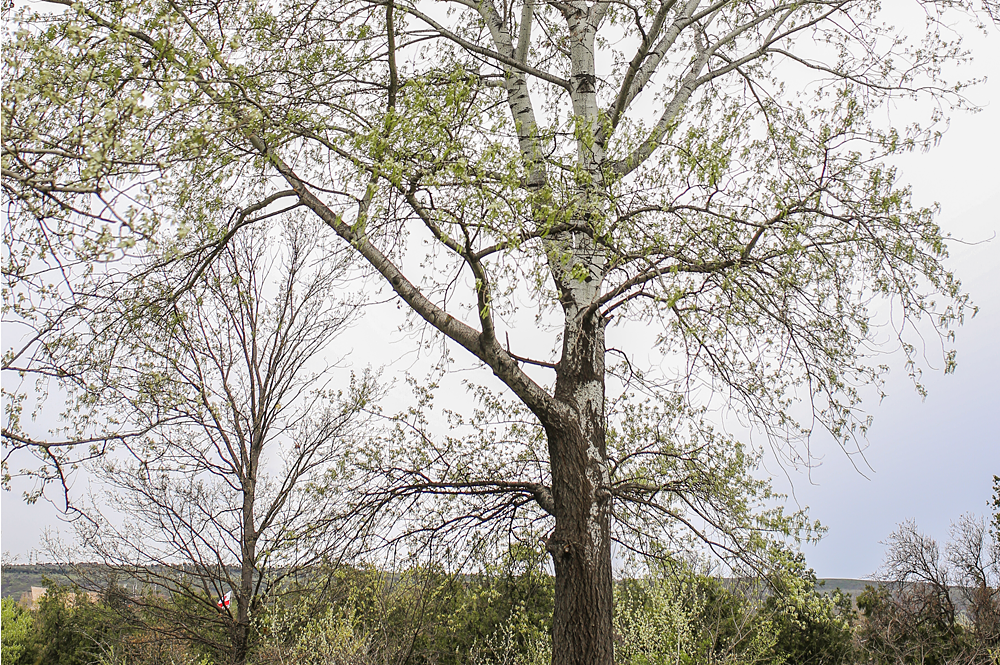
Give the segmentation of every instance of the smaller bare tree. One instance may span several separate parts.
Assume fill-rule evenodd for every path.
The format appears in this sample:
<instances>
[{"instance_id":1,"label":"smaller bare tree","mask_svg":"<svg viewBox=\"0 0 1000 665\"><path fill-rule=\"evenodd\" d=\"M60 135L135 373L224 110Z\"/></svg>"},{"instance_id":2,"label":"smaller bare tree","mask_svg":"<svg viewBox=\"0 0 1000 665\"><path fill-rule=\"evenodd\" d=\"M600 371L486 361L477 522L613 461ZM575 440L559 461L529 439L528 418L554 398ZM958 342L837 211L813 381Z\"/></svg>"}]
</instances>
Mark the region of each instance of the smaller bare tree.
<instances>
[{"instance_id":1,"label":"smaller bare tree","mask_svg":"<svg viewBox=\"0 0 1000 665\"><path fill-rule=\"evenodd\" d=\"M947 549L948 560L952 567L965 612L971 624L977 642L988 648L1000 647L1000 542L995 531L990 531L984 518L966 514L961 517L958 522L952 525L951 540Z\"/></svg>"},{"instance_id":2,"label":"smaller bare tree","mask_svg":"<svg viewBox=\"0 0 1000 665\"><path fill-rule=\"evenodd\" d=\"M933 538L920 532L915 522L910 520L901 523L886 542L887 551L880 577L886 581L879 588L869 587L857 601L865 616L860 633L864 646L877 663L946 663L953 664L990 662L990 652L998 646L998 618L1000 611L1000 551L995 534L988 531L985 519L967 514L952 524L950 542L942 550Z\"/></svg>"},{"instance_id":3,"label":"smaller bare tree","mask_svg":"<svg viewBox=\"0 0 1000 665\"><path fill-rule=\"evenodd\" d=\"M324 356L339 331L349 324L359 305L337 289L349 263L317 242L317 232L306 223L291 222L235 238L221 249L219 259L194 276L185 292L159 301L155 270L145 281L146 301L121 301L137 313L132 330L116 336L113 356L118 365L98 410L117 411L128 420L157 424L146 435L91 464L100 491L76 527L84 550L124 578L156 592L130 601L135 614L166 638L198 643L228 663L244 663L251 647L251 616L261 608L265 595L278 589L283 580L330 556L339 543L322 518L330 498L307 488L339 461L347 440L362 435L377 387L370 373L352 377L348 390L331 390L333 364Z\"/></svg>"}]
</instances>

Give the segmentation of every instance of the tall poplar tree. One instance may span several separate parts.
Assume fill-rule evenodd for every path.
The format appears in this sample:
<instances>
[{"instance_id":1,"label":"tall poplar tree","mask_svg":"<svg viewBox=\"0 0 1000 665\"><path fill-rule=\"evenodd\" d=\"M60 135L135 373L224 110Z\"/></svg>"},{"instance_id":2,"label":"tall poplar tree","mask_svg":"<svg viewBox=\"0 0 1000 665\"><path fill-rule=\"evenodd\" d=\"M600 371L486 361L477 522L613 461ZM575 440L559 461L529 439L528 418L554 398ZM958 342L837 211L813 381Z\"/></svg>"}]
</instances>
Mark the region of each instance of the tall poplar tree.
<instances>
[{"instance_id":1,"label":"tall poplar tree","mask_svg":"<svg viewBox=\"0 0 1000 665\"><path fill-rule=\"evenodd\" d=\"M545 435L534 480L477 478L457 483L425 481L426 491L514 496L534 503L552 523L545 540L556 574L553 663L612 663L612 537L614 520L655 514L657 523L686 524L703 535L690 513L711 524L714 514L689 499L698 486L685 461L713 450L651 420L621 439L608 421L609 339L620 338L628 376L682 416L717 394L791 455L808 459L808 435L819 426L847 446L867 423L858 413L859 386L878 382L881 369L871 362L882 301L892 306L895 335L912 364L921 357L911 331L920 319L947 339L968 308L958 283L944 267L945 235L896 179L888 157L934 144L943 110L964 103L946 68L966 57L950 22L970 6L921 2L889 10L862 0L628 0L510 0L243 2L199 1L114 2L54 0L63 13L18 14L4 43L3 186L7 199L5 308L32 329L31 343L6 355L3 368L56 375L84 395L92 388L78 352L94 339L85 322L131 275L113 262L138 253L208 265L256 211L294 205L312 212L425 324L497 376ZM553 351L544 357L527 358L525 329L507 324L525 306L535 309ZM20 431L14 396L4 443L63 459L83 428L61 448L46 448ZM903 99L930 110L926 123L884 124L882 110ZM655 330L656 375L634 367L650 350L628 347L633 326ZM737 554L756 532L748 523L724 531ZM917 17L901 32L887 21L912 10Z\"/></svg>"}]
</instances>

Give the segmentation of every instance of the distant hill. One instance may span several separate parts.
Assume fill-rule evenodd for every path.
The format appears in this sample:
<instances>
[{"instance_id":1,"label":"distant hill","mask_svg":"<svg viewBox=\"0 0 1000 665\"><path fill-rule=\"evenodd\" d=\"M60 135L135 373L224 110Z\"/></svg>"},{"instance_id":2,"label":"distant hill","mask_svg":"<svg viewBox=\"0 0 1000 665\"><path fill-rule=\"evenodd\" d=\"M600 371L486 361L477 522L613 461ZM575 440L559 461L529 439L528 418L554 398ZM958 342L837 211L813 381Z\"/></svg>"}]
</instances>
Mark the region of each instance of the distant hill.
<instances>
[{"instance_id":1,"label":"distant hill","mask_svg":"<svg viewBox=\"0 0 1000 665\"><path fill-rule=\"evenodd\" d=\"M39 564L27 565L3 565L0 574L0 595L4 598L20 599L22 593L29 591L32 586L44 586L43 578L50 579L58 583L64 584L72 582L68 567L60 564Z\"/></svg>"},{"instance_id":2,"label":"distant hill","mask_svg":"<svg viewBox=\"0 0 1000 665\"><path fill-rule=\"evenodd\" d=\"M74 579L70 567L60 564L36 564L32 565L3 565L0 577L0 597L19 599L22 593L29 590L31 586L43 586L43 578L47 578L62 584L71 583ZM864 590L865 586L875 583L869 580L831 578L818 580L822 585L819 591L831 593L838 588L855 598Z\"/></svg>"},{"instance_id":3,"label":"distant hill","mask_svg":"<svg viewBox=\"0 0 1000 665\"><path fill-rule=\"evenodd\" d=\"M0 580L0 597L20 599L22 593L29 590L33 586L45 586L43 579L49 579L58 584L70 584L77 582L89 591L99 591L105 587L109 578L113 577L119 585L130 587L137 581L121 574L109 575L110 571L106 566L96 563L70 564L71 565L45 563L30 565L3 565ZM234 568L230 571L238 576L238 569ZM146 587L141 582L138 587Z\"/></svg>"},{"instance_id":4,"label":"distant hill","mask_svg":"<svg viewBox=\"0 0 1000 665\"><path fill-rule=\"evenodd\" d=\"M821 592L830 593L838 589L848 594L855 599L863 592L866 586L879 584L878 582L868 579L825 578L817 580L821 585L819 589Z\"/></svg>"}]
</instances>

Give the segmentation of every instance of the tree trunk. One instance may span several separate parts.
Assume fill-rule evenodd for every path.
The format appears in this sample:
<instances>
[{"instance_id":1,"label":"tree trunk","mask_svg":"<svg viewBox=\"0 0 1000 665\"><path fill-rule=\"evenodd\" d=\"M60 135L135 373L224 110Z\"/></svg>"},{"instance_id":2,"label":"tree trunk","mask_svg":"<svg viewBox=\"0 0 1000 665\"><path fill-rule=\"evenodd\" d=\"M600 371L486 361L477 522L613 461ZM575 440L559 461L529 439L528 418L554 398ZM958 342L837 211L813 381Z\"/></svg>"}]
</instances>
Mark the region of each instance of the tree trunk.
<instances>
[{"instance_id":1,"label":"tree trunk","mask_svg":"<svg viewBox=\"0 0 1000 665\"><path fill-rule=\"evenodd\" d=\"M238 622L232 622L230 630L231 638L232 661L233 665L243 665L246 661L249 654L249 627L246 623Z\"/></svg>"},{"instance_id":2,"label":"tree trunk","mask_svg":"<svg viewBox=\"0 0 1000 665\"><path fill-rule=\"evenodd\" d=\"M593 465L587 453L595 444L577 431L549 432L549 446L554 452L552 460L556 526L546 545L554 561L555 573L555 600L553 618L553 665L611 665L613 661L612 626L613 605L610 542L609 498L605 489L593 485L585 468Z\"/></svg>"},{"instance_id":3,"label":"tree trunk","mask_svg":"<svg viewBox=\"0 0 1000 665\"><path fill-rule=\"evenodd\" d=\"M263 435L255 420L245 475L242 479L243 487L243 503L242 512L240 589L235 603L236 609L235 624L232 629L233 665L243 665L248 658L250 645L249 610L253 595L254 574L257 562L256 547L258 536L255 520L256 489Z\"/></svg>"},{"instance_id":4,"label":"tree trunk","mask_svg":"<svg viewBox=\"0 0 1000 665\"><path fill-rule=\"evenodd\" d=\"M553 665L613 665L612 619L613 605L610 535L610 499L605 432L604 356L604 321L587 307L601 279L579 279L559 270L558 275L566 319L562 357L558 366L555 399L566 407L559 422L544 423L549 447L556 526L546 545L555 566L555 600L553 620ZM590 269L603 263L595 260L592 244L570 239L576 250L590 248L584 262Z\"/></svg>"}]
</instances>

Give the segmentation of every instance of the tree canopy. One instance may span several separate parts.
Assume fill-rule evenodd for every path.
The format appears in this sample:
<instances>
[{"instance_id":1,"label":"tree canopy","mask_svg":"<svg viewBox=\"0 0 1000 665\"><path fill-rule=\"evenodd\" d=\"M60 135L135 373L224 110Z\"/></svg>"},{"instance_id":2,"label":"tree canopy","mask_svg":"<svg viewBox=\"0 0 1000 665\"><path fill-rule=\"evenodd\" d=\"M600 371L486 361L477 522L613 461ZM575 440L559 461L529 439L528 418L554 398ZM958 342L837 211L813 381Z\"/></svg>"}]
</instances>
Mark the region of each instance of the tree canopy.
<instances>
[{"instance_id":1,"label":"tree canopy","mask_svg":"<svg viewBox=\"0 0 1000 665\"><path fill-rule=\"evenodd\" d=\"M761 534L792 535L805 523L768 513L758 523L745 496L737 492L716 510L717 492L750 477L750 465L736 441L713 433L703 407L715 396L765 431L790 460L808 459L808 436L818 425L847 446L867 425L858 412L858 387L879 382L872 355L884 342L875 319L883 301L893 308L892 332L915 370L921 351L913 325L923 320L945 339L946 370L955 365L948 341L970 306L957 281L945 268L946 236L896 179L888 157L933 145L944 113L965 103L949 67L966 57L951 16L975 9L962 3L912 3L921 31L895 29L885 20L906 9L853 0L630 2L456 0L437 4L403 1L55 2L14 12L3 51L9 82L3 97L3 184L7 205L4 308L27 332L25 344L5 354L3 369L59 379L81 406L64 441L42 441L24 434L18 394L8 400L4 445L34 450L57 478L82 443L132 435L131 425L91 421L87 399L101 389L102 352L114 344L116 325L102 316L153 266L179 266L174 281L157 296L170 304L216 261L227 243L263 218L301 208L318 218L416 318L493 373L521 406L531 431L504 462L518 477L479 476L471 466L457 482L446 476L459 467L438 456L445 477L390 465L393 500L412 487L422 495L509 497L539 514L556 573L553 662L611 663L611 543L621 524L652 546L681 524L720 550L742 556L761 548ZM911 100L928 111L924 122L882 123L878 111ZM654 333L653 368L629 345L636 326ZM538 315L525 336L524 309Z\"/></svg>"}]
</instances>

